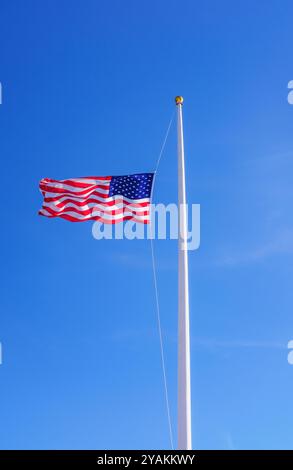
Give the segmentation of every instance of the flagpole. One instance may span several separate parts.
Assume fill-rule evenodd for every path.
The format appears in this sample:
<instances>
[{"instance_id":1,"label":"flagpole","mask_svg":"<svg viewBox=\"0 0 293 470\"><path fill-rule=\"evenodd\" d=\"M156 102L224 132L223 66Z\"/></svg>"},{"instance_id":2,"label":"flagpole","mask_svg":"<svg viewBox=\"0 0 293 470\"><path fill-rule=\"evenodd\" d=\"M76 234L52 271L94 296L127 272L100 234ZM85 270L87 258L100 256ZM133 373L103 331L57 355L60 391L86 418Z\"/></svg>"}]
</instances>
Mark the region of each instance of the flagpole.
<instances>
[{"instance_id":1,"label":"flagpole","mask_svg":"<svg viewBox=\"0 0 293 470\"><path fill-rule=\"evenodd\" d=\"M192 450L191 421L191 397L190 374L190 343L189 320L189 301L188 278L188 262L187 239L187 214L186 199L185 176L184 144L183 133L182 110L183 99L181 96L177 96L175 100L177 107L178 156L178 204L179 224L178 247L178 449L183 450Z\"/></svg>"}]
</instances>

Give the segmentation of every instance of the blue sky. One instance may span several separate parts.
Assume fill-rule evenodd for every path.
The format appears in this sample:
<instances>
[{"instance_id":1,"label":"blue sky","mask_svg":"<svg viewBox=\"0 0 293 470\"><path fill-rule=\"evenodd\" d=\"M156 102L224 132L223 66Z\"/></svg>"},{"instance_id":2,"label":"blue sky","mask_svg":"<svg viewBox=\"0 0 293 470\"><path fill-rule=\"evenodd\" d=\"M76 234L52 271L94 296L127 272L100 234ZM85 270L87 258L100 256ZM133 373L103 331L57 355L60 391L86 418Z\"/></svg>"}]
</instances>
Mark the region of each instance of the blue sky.
<instances>
[{"instance_id":1,"label":"blue sky","mask_svg":"<svg viewBox=\"0 0 293 470\"><path fill-rule=\"evenodd\" d=\"M2 166L1 296L0 339L3 349L3 363L0 367L0 449L161 449L170 447L163 389L149 241L97 241L91 236L92 223L76 224L36 216L42 200L37 187L41 177L64 178L86 175L126 174L153 170L177 94L185 96L184 112L188 201L201 204L201 249L190 254L190 273L193 447L201 449L292 448L292 403L293 367L287 363L287 342L293 338L292 306L293 244L293 133L293 107L287 103L287 83L293 79L292 58L292 2L262 1L120 1L66 0L46 2L1 1L0 14L1 81L3 88L3 103L0 107L0 151ZM176 436L177 245L175 241L155 241L159 289L173 427ZM173 125L157 179L155 202L176 202L176 131Z\"/></svg>"}]
</instances>

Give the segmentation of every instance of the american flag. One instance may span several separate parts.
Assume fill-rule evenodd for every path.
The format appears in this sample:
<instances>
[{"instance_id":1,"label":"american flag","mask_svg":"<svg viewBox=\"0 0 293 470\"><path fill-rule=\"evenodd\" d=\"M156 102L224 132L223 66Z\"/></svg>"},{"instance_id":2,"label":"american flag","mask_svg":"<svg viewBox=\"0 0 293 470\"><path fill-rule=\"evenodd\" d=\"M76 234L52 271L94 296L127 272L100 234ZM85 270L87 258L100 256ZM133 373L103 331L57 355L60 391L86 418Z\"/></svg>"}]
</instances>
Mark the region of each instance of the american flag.
<instances>
[{"instance_id":1,"label":"american flag","mask_svg":"<svg viewBox=\"0 0 293 470\"><path fill-rule=\"evenodd\" d=\"M109 224L113 224L127 220L131 220L141 223L149 223L150 217L150 200L154 173L143 173L123 176L89 177L84 177L62 180L57 180L46 178L41 180L39 186L44 198L42 208L39 212L40 215L48 217L60 217L73 222L80 222L90 220L97 220L103 223Z\"/></svg>"}]
</instances>

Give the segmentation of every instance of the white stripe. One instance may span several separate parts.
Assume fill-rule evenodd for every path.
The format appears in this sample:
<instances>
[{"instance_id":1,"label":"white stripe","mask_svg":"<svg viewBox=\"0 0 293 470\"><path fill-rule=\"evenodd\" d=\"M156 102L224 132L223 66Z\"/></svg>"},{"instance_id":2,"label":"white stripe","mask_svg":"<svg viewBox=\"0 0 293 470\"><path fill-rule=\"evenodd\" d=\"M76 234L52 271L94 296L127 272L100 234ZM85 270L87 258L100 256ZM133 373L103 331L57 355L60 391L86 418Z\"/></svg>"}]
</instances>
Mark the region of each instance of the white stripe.
<instances>
[{"instance_id":1,"label":"white stripe","mask_svg":"<svg viewBox=\"0 0 293 470\"><path fill-rule=\"evenodd\" d=\"M53 197L53 198L57 197L60 201L64 199L70 199L80 201L82 202L87 200L88 198L93 197L100 201L103 201L107 198L100 196L95 195L91 194L95 191L91 191L90 193L86 193L85 195L81 195L79 196L75 194L61 193L50 193L45 192L44 198L51 197L49 198ZM100 189L96 191L100 192Z\"/></svg>"},{"instance_id":2,"label":"white stripe","mask_svg":"<svg viewBox=\"0 0 293 470\"><path fill-rule=\"evenodd\" d=\"M149 215L136 215L130 212L129 213L127 212L119 214L113 215L106 214L102 211L93 211L93 213L85 216L77 213L73 211L68 211L70 212L64 212L59 215L71 215L70 216L80 220L85 220L90 219L93 217L97 217L101 216L106 220L116 220L124 218L122 217L130 216L135 218L139 220L149 220ZM47 215L52 217L52 215L53 214L49 213L45 208L40 211L45 215ZM57 212L56 215L58 218L59 214Z\"/></svg>"},{"instance_id":3,"label":"white stripe","mask_svg":"<svg viewBox=\"0 0 293 470\"><path fill-rule=\"evenodd\" d=\"M92 212L92 216L96 217L97 216L102 216L104 219L109 220L116 220L123 217L129 216L137 218L139 220L144 220L148 218L149 218L149 214L144 215L134 214L130 211L127 211L127 210L123 213L113 215L105 213L104 211L94 210Z\"/></svg>"},{"instance_id":4,"label":"white stripe","mask_svg":"<svg viewBox=\"0 0 293 470\"><path fill-rule=\"evenodd\" d=\"M67 190L76 193L78 196L78 193L86 191L86 193L89 192L89 193L95 191L95 190L100 192L106 194L108 193L110 184L108 183L104 185L108 187L105 189L95 186L97 185L92 185L91 187L85 188L78 188L64 184L54 184L50 183L50 184L46 183L42 183L45 187L45 189L41 189L41 191L44 191L50 193L54 193L55 191L54 190L58 188L59 189L63 189L65 194ZM83 196L83 194L80 195ZM61 193L56 193L59 194Z\"/></svg>"}]
</instances>

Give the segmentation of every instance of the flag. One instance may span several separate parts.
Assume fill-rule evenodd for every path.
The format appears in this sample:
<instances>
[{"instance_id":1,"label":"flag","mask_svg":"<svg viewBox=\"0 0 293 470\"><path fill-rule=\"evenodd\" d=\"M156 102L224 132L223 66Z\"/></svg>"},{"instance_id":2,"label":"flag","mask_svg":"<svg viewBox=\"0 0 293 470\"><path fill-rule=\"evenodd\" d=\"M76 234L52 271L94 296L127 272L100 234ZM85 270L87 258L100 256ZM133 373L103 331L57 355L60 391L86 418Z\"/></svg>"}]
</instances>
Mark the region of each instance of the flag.
<instances>
[{"instance_id":1,"label":"flag","mask_svg":"<svg viewBox=\"0 0 293 470\"><path fill-rule=\"evenodd\" d=\"M60 217L73 222L80 222L90 220L97 220L103 223L109 224L113 224L121 222L125 220L131 220L141 223L149 223L150 217L150 202L154 173L143 173L123 176L89 177L84 177L62 180L57 180L45 178L40 181L39 187L44 199L42 208L39 212L40 215L48 217Z\"/></svg>"}]
</instances>

